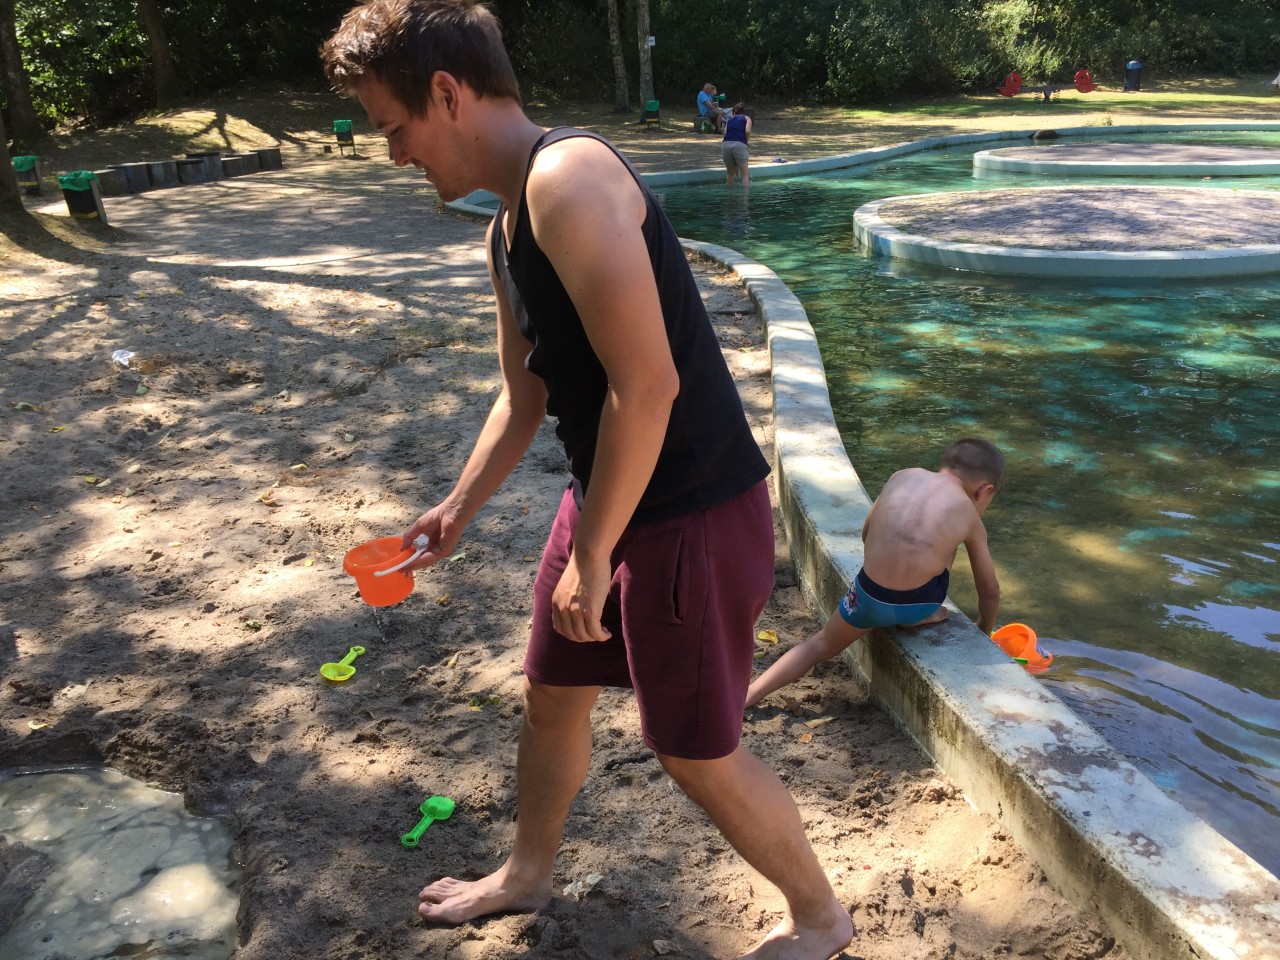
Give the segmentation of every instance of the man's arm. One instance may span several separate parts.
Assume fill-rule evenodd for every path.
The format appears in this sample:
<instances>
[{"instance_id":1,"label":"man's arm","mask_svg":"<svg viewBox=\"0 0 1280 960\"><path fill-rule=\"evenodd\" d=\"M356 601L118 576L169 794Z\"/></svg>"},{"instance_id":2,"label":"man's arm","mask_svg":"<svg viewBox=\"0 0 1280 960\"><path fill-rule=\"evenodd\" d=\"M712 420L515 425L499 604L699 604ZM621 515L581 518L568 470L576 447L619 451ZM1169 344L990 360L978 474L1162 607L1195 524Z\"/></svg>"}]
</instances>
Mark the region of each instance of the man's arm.
<instances>
[{"instance_id":1,"label":"man's arm","mask_svg":"<svg viewBox=\"0 0 1280 960\"><path fill-rule=\"evenodd\" d=\"M1000 589L993 560L989 550L985 526L977 519L975 528L965 541L965 545L978 595L979 610L978 627L988 635L993 631L999 609Z\"/></svg>"},{"instance_id":2,"label":"man's arm","mask_svg":"<svg viewBox=\"0 0 1280 960\"><path fill-rule=\"evenodd\" d=\"M490 253L489 272L495 294L497 313L497 339L502 386L456 484L445 500L422 515L404 535L403 544L406 548L417 535L425 533L430 541L427 552L413 564L414 568L429 566L452 552L467 524L517 465L531 443L545 415L546 395L544 382L526 369L524 362L531 345L520 333L502 287L496 275ZM489 226L488 241L501 226L496 219Z\"/></svg>"},{"instance_id":3,"label":"man's arm","mask_svg":"<svg viewBox=\"0 0 1280 960\"><path fill-rule=\"evenodd\" d=\"M531 170L526 194L533 233L572 300L608 380L591 478L576 532L573 553L553 598L553 624L562 635L577 641L608 639L599 622L611 578L610 553L630 520L655 468L680 382L668 341L655 279L641 227L647 212L638 185L620 160L603 143L587 138L572 138L542 151Z\"/></svg>"}]
</instances>

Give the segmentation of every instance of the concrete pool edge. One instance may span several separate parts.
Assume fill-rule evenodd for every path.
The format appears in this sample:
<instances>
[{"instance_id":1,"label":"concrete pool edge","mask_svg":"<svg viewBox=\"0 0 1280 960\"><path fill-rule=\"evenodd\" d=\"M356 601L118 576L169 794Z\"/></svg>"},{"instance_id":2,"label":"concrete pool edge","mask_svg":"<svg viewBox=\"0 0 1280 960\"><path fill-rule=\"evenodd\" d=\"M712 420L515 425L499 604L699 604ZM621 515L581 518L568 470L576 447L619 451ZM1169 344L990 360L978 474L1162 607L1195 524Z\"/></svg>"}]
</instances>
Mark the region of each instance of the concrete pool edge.
<instances>
[{"instance_id":1,"label":"concrete pool edge","mask_svg":"<svg viewBox=\"0 0 1280 960\"><path fill-rule=\"evenodd\" d=\"M1249 276L1280 271L1280 244L1253 245L1230 248L1142 250L1122 251L1095 249L1078 250L1028 247L937 239L907 232L887 222L878 213L883 206L898 200L920 198L895 196L865 204L853 211L853 239L858 248L872 255L944 268L994 274L1068 278L1121 279L1202 279ZM947 194L950 198L987 192L979 190ZM1018 188L1033 191L1038 188Z\"/></svg>"},{"instance_id":2,"label":"concrete pool edge","mask_svg":"<svg viewBox=\"0 0 1280 960\"><path fill-rule=\"evenodd\" d=\"M1179 124L1135 124L1028 129L945 135L866 149L825 157L780 163L758 160L751 162L752 180L800 176L872 164L896 157L969 144L1005 141L1027 140L1050 128L1059 137L1073 137L1139 133L1256 131L1280 133L1280 121L1242 121L1209 123L1193 122ZM723 181L725 175L723 166L686 170L641 173L646 183L655 190L664 187ZM478 216L492 216L496 202L496 196L484 190L477 190L465 197L445 204L450 209Z\"/></svg>"},{"instance_id":3,"label":"concrete pool edge","mask_svg":"<svg viewBox=\"0 0 1280 960\"><path fill-rule=\"evenodd\" d=\"M1105 918L1118 940L1138 959L1270 957L1280 954L1280 881L1205 823L1169 798L949 604L953 618L942 625L913 631L875 631L845 653L886 708L979 809L1002 820L1061 892ZM773 382L776 486L798 579L810 602L823 616L835 607L861 562L860 529L871 502L846 453L834 421L816 337L799 300L770 269L728 248L686 239L686 248L733 271L747 290L768 338Z\"/></svg>"}]
</instances>

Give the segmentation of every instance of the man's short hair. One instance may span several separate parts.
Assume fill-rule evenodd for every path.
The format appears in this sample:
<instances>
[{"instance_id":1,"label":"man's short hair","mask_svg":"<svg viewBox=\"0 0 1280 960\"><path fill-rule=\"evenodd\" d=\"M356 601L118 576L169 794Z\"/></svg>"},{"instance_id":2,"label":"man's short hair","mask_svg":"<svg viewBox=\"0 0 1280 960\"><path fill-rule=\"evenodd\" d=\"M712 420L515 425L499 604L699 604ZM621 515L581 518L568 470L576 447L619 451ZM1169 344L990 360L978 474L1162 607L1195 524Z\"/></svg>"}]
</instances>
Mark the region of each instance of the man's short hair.
<instances>
[{"instance_id":1,"label":"man's short hair","mask_svg":"<svg viewBox=\"0 0 1280 960\"><path fill-rule=\"evenodd\" d=\"M362 79L371 77L384 84L413 117L425 115L429 101L431 79L436 71L445 71L470 87L477 95L520 100L519 88L503 42L499 21L487 5L476 0L367 0L347 12L336 32L321 46L321 58L327 76L337 91L351 96Z\"/></svg>"},{"instance_id":2,"label":"man's short hair","mask_svg":"<svg viewBox=\"0 0 1280 960\"><path fill-rule=\"evenodd\" d=\"M970 437L955 442L943 452L940 462L940 467L948 470L971 482L990 482L998 493L1003 483L1005 467L1004 454L992 443L982 438Z\"/></svg>"}]
</instances>

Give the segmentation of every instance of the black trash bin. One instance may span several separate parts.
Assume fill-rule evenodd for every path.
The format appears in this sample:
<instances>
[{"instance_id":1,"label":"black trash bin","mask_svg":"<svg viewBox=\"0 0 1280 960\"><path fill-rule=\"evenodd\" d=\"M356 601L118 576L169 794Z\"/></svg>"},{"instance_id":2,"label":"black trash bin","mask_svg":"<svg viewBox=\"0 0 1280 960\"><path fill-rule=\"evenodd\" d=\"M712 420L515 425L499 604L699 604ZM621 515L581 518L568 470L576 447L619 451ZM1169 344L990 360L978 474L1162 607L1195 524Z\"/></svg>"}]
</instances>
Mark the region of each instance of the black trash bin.
<instances>
[{"instance_id":1,"label":"black trash bin","mask_svg":"<svg viewBox=\"0 0 1280 960\"><path fill-rule=\"evenodd\" d=\"M1126 65L1123 83L1123 91L1127 92L1132 91L1139 91L1141 86L1141 74L1143 66L1142 62L1138 60L1131 60Z\"/></svg>"},{"instance_id":2,"label":"black trash bin","mask_svg":"<svg viewBox=\"0 0 1280 960\"><path fill-rule=\"evenodd\" d=\"M71 216L77 219L97 219L106 224L106 216L102 204L96 176L92 171L81 170L58 176L58 181Z\"/></svg>"},{"instance_id":3,"label":"black trash bin","mask_svg":"<svg viewBox=\"0 0 1280 960\"><path fill-rule=\"evenodd\" d=\"M25 189L26 195L39 195L41 191L41 178L40 157L33 155L12 156L12 164L19 186Z\"/></svg>"}]
</instances>

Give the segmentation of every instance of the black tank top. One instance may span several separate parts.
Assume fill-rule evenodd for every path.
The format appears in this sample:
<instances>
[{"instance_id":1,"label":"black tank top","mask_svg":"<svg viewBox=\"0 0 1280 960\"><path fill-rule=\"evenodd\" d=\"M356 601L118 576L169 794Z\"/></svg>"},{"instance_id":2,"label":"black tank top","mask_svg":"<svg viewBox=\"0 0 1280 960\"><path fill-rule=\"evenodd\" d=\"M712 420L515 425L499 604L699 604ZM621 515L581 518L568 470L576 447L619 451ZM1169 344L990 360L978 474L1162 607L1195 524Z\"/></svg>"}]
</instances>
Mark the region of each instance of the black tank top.
<instances>
[{"instance_id":1,"label":"black tank top","mask_svg":"<svg viewBox=\"0 0 1280 960\"><path fill-rule=\"evenodd\" d=\"M565 449L579 507L589 484L608 379L588 340L574 305L532 233L525 196L528 173L539 150L565 138L586 136L606 144L633 175L645 200L646 214L642 228L657 286L667 334L680 384L657 465L632 519L637 523L656 522L724 502L754 486L770 469L756 445L685 255L674 230L642 178L608 142L591 133L573 128L554 128L543 135L533 146L508 251L503 232L505 206L499 206L492 235L492 259L521 333L533 345L524 362L528 370L544 380L548 394L547 412L557 418L556 432Z\"/></svg>"}]
</instances>

